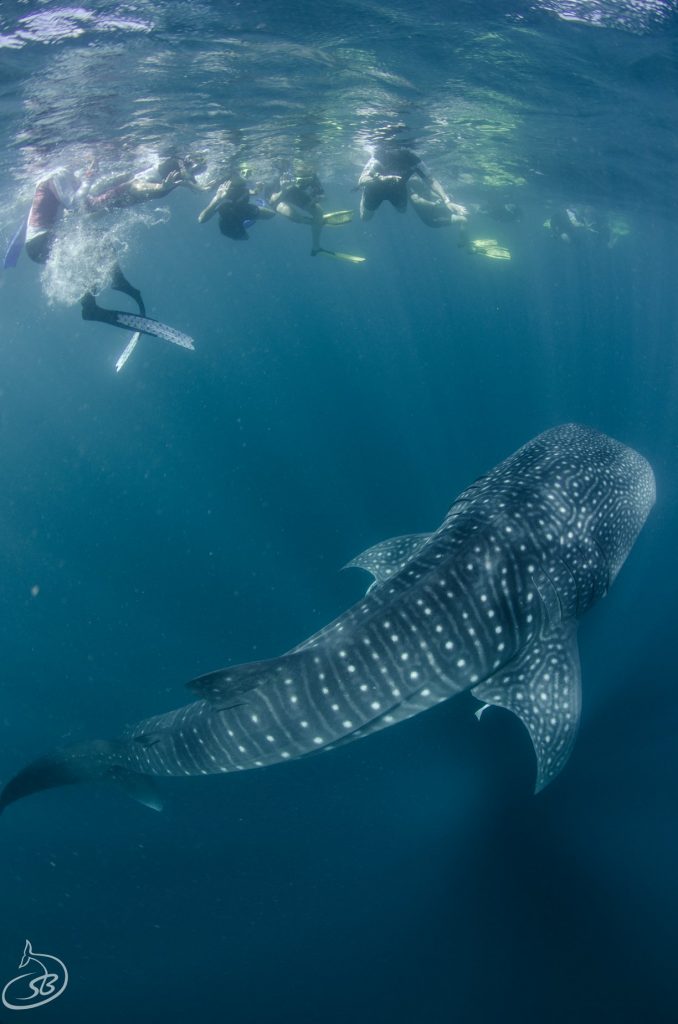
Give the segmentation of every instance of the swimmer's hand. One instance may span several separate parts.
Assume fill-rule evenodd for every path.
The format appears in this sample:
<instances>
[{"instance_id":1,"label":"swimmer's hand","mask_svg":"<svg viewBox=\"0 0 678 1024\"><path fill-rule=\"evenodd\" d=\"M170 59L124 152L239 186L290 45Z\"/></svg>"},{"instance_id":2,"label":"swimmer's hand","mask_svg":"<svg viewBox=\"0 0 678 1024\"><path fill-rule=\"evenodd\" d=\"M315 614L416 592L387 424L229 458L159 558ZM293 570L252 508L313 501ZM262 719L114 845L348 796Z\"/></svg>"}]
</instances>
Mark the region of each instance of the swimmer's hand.
<instances>
[{"instance_id":1,"label":"swimmer's hand","mask_svg":"<svg viewBox=\"0 0 678 1024\"><path fill-rule=\"evenodd\" d=\"M445 204L451 215L452 222L461 221L466 221L468 218L468 210L463 205L448 201Z\"/></svg>"}]
</instances>

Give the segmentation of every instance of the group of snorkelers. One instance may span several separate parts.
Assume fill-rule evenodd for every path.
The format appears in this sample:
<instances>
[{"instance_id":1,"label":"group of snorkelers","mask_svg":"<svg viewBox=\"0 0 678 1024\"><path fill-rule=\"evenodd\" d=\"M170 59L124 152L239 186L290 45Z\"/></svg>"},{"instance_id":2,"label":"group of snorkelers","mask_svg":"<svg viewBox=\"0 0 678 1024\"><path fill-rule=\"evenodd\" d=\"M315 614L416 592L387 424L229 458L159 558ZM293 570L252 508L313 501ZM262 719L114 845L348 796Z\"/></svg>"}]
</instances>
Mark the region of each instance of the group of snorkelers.
<instances>
[{"instance_id":1,"label":"group of snorkelers","mask_svg":"<svg viewBox=\"0 0 678 1024\"><path fill-rule=\"evenodd\" d=\"M5 268L15 265L23 248L32 261L43 264L49 260L63 212L68 209L89 215L123 209L164 197L181 185L196 191L212 190L214 184L199 181L207 168L197 157L170 155L142 171L97 179L94 162L78 173L62 167L43 177L37 184L28 216L12 241L5 257ZM289 169L268 185L254 181L250 165L239 163L197 217L201 224L218 215L220 233L234 240L247 240L251 226L278 215L311 228L311 256L322 254L353 263L363 263L365 258L321 246L321 234L325 227L345 225L353 219L353 210L324 211L320 204L325 192L316 172L302 160L294 160ZM384 201L403 214L409 206L428 228L458 226L460 246L493 259L510 259L510 252L493 239L470 239L467 234L468 208L452 200L438 180L434 178L414 151L402 145L378 145L360 175L356 188L361 192L359 208L361 221L370 221ZM142 293L127 280L117 262L112 260L109 287L128 295L138 306L138 315L102 308L90 289L80 299L83 318L135 331L117 365L120 370L143 334L150 334L192 349L191 338L146 316ZM606 244L612 244L606 220L585 207L581 211L568 207L555 211L545 225L554 237L573 243L584 232L594 233ZM521 209L512 202L477 208L498 221L519 221Z\"/></svg>"}]
</instances>

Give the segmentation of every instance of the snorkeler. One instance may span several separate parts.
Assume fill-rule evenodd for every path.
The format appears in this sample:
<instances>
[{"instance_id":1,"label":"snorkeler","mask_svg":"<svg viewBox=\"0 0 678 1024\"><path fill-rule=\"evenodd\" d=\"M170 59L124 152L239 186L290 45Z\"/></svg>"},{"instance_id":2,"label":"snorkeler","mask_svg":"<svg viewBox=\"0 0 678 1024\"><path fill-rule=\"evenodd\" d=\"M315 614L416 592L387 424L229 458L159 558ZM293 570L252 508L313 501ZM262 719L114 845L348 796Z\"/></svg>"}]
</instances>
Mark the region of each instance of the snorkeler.
<instances>
[{"instance_id":1,"label":"snorkeler","mask_svg":"<svg viewBox=\"0 0 678 1024\"><path fill-rule=\"evenodd\" d=\"M418 176L444 205L450 202L442 187L430 174L416 153L407 147L395 144L385 144L377 147L360 175L357 188L362 189L360 204L360 216L363 221L370 220L381 204L386 201L390 202L399 213L406 213L408 198L408 184L414 175ZM436 222L426 221L431 226L440 226L436 217Z\"/></svg>"},{"instance_id":2,"label":"snorkeler","mask_svg":"<svg viewBox=\"0 0 678 1024\"><path fill-rule=\"evenodd\" d=\"M275 210L253 192L248 183L252 172L249 166L242 164L228 179L220 185L210 203L199 213L198 222L204 223L218 213L220 233L234 240L245 240L249 239L248 230L257 220L273 218Z\"/></svg>"},{"instance_id":3,"label":"snorkeler","mask_svg":"<svg viewBox=\"0 0 678 1024\"><path fill-rule=\"evenodd\" d=\"M43 177L37 184L29 214L19 230L15 235L5 256L4 267L8 268L16 265L23 246L31 260L41 264L48 262L55 240L57 226L65 210L77 206L88 187L87 178L91 176L93 165L90 165L78 174L62 167ZM116 369L120 370L135 348L141 334L152 335L190 349L194 348L192 338L169 326L146 317L145 305L140 291L127 280L117 262L113 260L110 273L110 287L128 295L137 305L139 315L99 307L91 288L80 299L83 320L96 320L127 330L132 329L134 333L116 365Z\"/></svg>"},{"instance_id":4,"label":"snorkeler","mask_svg":"<svg viewBox=\"0 0 678 1024\"><path fill-rule=\"evenodd\" d=\"M295 160L290 171L281 176L278 190L270 197L271 206L281 215L297 223L311 225L311 255L314 256L320 253L356 263L364 262L364 257L356 256L327 249L320 247L320 234L324 226L336 226L348 223L353 219L353 211L345 210L325 213L317 201L324 196L324 190L317 174L301 160Z\"/></svg>"},{"instance_id":5,"label":"snorkeler","mask_svg":"<svg viewBox=\"0 0 678 1024\"><path fill-rule=\"evenodd\" d=\"M579 241L587 235L595 235L602 244L609 245L610 232L605 218L588 205L580 208L570 206L557 208L551 215L544 225L550 232L553 237L568 243L574 243Z\"/></svg>"},{"instance_id":6,"label":"snorkeler","mask_svg":"<svg viewBox=\"0 0 678 1024\"><path fill-rule=\"evenodd\" d=\"M571 243L578 239L586 227L585 222L580 217L575 209L571 207L562 207L555 210L545 224L553 237L568 243Z\"/></svg>"},{"instance_id":7,"label":"snorkeler","mask_svg":"<svg viewBox=\"0 0 678 1024\"><path fill-rule=\"evenodd\" d=\"M81 186L81 179L77 174L62 166L45 176L37 184L30 209L25 223L13 240L5 260L5 267L15 265L22 247L25 247L26 254L32 261L42 264L46 263L54 243L57 225L65 209L73 208ZM11 261L10 254L13 247L15 251L15 258Z\"/></svg>"},{"instance_id":8,"label":"snorkeler","mask_svg":"<svg viewBox=\"0 0 678 1024\"><path fill-rule=\"evenodd\" d=\"M90 212L105 211L130 207L151 199L163 198L180 185L184 185L196 191L203 191L202 186L196 181L196 175L202 166L198 160L189 156L182 158L172 156L160 160L151 167L131 176L127 174L94 183L84 198L84 206Z\"/></svg>"}]
</instances>

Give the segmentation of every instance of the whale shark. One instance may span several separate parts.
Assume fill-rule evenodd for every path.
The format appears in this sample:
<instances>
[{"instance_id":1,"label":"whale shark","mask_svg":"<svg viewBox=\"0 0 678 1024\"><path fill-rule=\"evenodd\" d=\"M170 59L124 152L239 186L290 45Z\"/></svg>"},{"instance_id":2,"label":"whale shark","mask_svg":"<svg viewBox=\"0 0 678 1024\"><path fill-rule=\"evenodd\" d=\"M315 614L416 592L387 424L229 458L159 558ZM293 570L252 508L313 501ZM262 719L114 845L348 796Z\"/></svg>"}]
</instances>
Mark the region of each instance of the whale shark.
<instances>
[{"instance_id":1,"label":"whale shark","mask_svg":"<svg viewBox=\"0 0 678 1024\"><path fill-rule=\"evenodd\" d=\"M0 810L22 797L53 786L96 779L116 780L141 802L157 809L162 805L152 777L193 776L244 771L328 751L401 722L469 689L484 707L495 705L511 711L525 724L536 754L536 793L552 781L563 768L573 748L580 715L581 687L576 626L586 611L609 590L655 502L655 483L651 466L638 452L591 428L569 423L540 434L464 490L435 531L381 541L348 564L368 571L374 579L365 596L335 620L279 658L218 669L188 683L196 700L131 726L118 739L87 742L38 758L9 781L0 795Z\"/></svg>"}]
</instances>

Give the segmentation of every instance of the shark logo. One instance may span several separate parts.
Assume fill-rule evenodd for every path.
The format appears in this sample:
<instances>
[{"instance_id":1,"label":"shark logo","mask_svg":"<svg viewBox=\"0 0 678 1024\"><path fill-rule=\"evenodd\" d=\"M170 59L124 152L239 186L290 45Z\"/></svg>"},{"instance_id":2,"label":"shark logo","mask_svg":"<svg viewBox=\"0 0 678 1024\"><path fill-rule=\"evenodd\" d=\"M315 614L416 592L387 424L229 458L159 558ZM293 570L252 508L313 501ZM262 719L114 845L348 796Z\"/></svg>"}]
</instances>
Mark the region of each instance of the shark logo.
<instances>
[{"instance_id":1,"label":"shark logo","mask_svg":"<svg viewBox=\"0 0 678 1024\"><path fill-rule=\"evenodd\" d=\"M396 724L468 689L483 703L512 710L527 727L537 757L536 791L543 789L563 768L573 747L580 713L581 689L576 634L579 618L609 590L655 501L655 482L649 463L635 451L592 429L569 423L539 435L462 493L436 531L382 542L349 563L370 572L375 579L364 598L329 625L280 658L218 670L191 682L197 701L139 723L119 740L82 744L37 760L11 779L0 796L0 809L32 792L60 784L98 778L117 780L149 807L161 806L149 777L225 773L267 766L340 746Z\"/></svg>"},{"instance_id":2,"label":"shark logo","mask_svg":"<svg viewBox=\"0 0 678 1024\"><path fill-rule=\"evenodd\" d=\"M41 1006L58 998L64 991L68 983L68 972L64 962L54 956L41 953L34 953L30 941L26 940L24 951L18 966L20 970L30 968L8 982L2 990L2 1003L6 1008L14 1010L26 1010Z\"/></svg>"}]
</instances>

